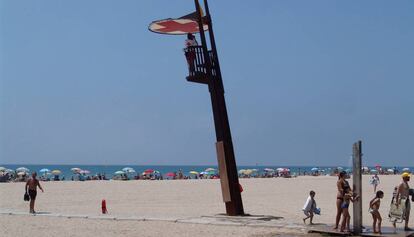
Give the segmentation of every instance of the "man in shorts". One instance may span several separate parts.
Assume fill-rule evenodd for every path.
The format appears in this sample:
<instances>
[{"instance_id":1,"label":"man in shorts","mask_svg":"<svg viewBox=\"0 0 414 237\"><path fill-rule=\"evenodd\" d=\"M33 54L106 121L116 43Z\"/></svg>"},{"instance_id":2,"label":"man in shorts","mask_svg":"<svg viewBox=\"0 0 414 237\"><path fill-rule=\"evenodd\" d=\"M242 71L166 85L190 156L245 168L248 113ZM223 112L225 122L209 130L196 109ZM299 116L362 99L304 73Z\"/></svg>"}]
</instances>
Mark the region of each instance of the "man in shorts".
<instances>
[{"instance_id":1,"label":"man in shorts","mask_svg":"<svg viewBox=\"0 0 414 237\"><path fill-rule=\"evenodd\" d=\"M30 213L37 213L34 211L34 207L37 194L37 187L39 187L42 192L44 192L43 188L42 188L38 179L36 178L37 174L38 173L34 172L33 171L32 176L26 183L25 190L26 188L26 193L28 193L30 197Z\"/></svg>"},{"instance_id":2,"label":"man in shorts","mask_svg":"<svg viewBox=\"0 0 414 237\"><path fill-rule=\"evenodd\" d=\"M405 225L404 230L407 231L411 231L412 229L408 227L409 218L410 214L410 205L409 192L410 188L408 184L410 180L410 174L406 172L402 174L402 181L398 187L397 191L396 200L396 205L405 205L405 216L404 214ZM405 204L401 202L401 199L405 200ZM395 223L394 226L395 228Z\"/></svg>"}]
</instances>

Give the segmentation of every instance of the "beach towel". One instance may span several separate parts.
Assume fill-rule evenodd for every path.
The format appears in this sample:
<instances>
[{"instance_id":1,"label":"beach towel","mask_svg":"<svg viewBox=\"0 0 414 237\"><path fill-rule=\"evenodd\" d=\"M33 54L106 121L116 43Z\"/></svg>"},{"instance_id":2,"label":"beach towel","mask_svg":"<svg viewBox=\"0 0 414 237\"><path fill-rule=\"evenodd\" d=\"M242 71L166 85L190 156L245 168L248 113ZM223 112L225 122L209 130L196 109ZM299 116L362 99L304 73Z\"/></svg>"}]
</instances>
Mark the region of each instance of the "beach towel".
<instances>
[{"instance_id":1,"label":"beach towel","mask_svg":"<svg viewBox=\"0 0 414 237\"><path fill-rule=\"evenodd\" d=\"M309 196L306 201L302 209L304 211L309 212L314 208L311 206L317 206L312 204L314 203L316 204L317 203L313 202L311 197Z\"/></svg>"},{"instance_id":2,"label":"beach towel","mask_svg":"<svg viewBox=\"0 0 414 237\"><path fill-rule=\"evenodd\" d=\"M315 200L312 201L312 198L309 196L306 201L303 207L302 211L307 215L312 211L314 213L318 215L320 215L321 211L321 209L316 207L318 206L317 205Z\"/></svg>"}]
</instances>

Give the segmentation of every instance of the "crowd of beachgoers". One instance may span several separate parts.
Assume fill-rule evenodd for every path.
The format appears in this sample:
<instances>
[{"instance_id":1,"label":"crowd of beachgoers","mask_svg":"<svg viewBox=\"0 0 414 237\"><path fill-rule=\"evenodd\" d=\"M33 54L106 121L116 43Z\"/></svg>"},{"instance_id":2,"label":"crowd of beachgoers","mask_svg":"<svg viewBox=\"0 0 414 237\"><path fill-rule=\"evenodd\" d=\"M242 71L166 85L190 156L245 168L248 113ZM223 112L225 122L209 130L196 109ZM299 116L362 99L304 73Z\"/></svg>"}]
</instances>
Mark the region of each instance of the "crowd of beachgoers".
<instances>
[{"instance_id":1,"label":"crowd of beachgoers","mask_svg":"<svg viewBox=\"0 0 414 237\"><path fill-rule=\"evenodd\" d=\"M5 167L0 167L0 182L26 182L32 172L37 172L40 180L45 181L61 181L68 180L75 181L98 180L141 180L186 179L219 179L219 171L214 168L208 168L202 171L194 171L185 172L181 169L175 171L164 173L164 174L157 170L151 169L147 169L138 173L134 168L126 167L109 175L103 172L94 174L90 171L79 168L71 168L70 177L65 177L62 171L57 169L53 170L46 168L38 170L30 170L25 167L20 167L16 169L9 169ZM315 167L309 170L296 169L294 173L288 168L240 169L238 172L240 178L273 178L277 177L290 178L300 176L325 176L334 176L343 170L350 174L352 170L340 167L330 168L321 168ZM409 168L404 168L400 170L396 168L385 168L378 165L374 167L362 167L362 174L394 175L409 171Z\"/></svg>"}]
</instances>

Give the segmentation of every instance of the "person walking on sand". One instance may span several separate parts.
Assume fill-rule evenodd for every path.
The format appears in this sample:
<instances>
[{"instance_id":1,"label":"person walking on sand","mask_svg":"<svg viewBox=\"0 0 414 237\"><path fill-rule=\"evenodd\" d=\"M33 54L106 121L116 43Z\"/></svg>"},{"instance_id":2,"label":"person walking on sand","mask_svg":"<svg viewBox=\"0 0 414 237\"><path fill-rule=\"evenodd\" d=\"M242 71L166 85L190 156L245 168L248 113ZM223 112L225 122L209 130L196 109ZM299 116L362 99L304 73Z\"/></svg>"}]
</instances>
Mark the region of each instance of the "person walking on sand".
<instances>
[{"instance_id":1,"label":"person walking on sand","mask_svg":"<svg viewBox=\"0 0 414 237\"><path fill-rule=\"evenodd\" d=\"M414 230L408 227L411 206L410 205L409 192L410 188L408 184L410 180L410 173L406 172L402 174L402 182L398 185L396 197L395 199L397 208L400 205L405 205L405 211L404 215L405 225L404 230L406 231L410 231ZM396 224L394 220L393 224L394 228L396 228Z\"/></svg>"},{"instance_id":2,"label":"person walking on sand","mask_svg":"<svg viewBox=\"0 0 414 237\"><path fill-rule=\"evenodd\" d=\"M348 182L347 180L346 182L347 174L345 171L341 171L338 175L337 188L337 192L336 205L337 209L336 220L334 229L338 229L338 225L339 225L342 213L343 210L341 206L344 200L344 190L349 188L350 190L350 186Z\"/></svg>"},{"instance_id":3,"label":"person walking on sand","mask_svg":"<svg viewBox=\"0 0 414 237\"><path fill-rule=\"evenodd\" d=\"M310 225L313 225L313 218L314 214L320 214L320 209L317 209L317 207L316 202L314 198L316 194L314 191L310 191L309 196L306 201L304 205L303 209L302 209L306 217L302 219L305 224L307 219L310 219Z\"/></svg>"},{"instance_id":4,"label":"person walking on sand","mask_svg":"<svg viewBox=\"0 0 414 237\"><path fill-rule=\"evenodd\" d=\"M369 211L372 215L373 219L373 232L376 234L381 234L381 226L382 218L379 211L381 199L385 196L384 195L383 191L377 191L376 194L375 198L372 199L369 204Z\"/></svg>"},{"instance_id":5,"label":"person walking on sand","mask_svg":"<svg viewBox=\"0 0 414 237\"><path fill-rule=\"evenodd\" d=\"M30 213L37 213L34 211L34 207L37 194L37 188L38 186L43 193L44 191L38 179L36 178L37 174L38 173L34 172L33 171L32 176L26 183L26 184L25 188L27 194L28 193L30 197Z\"/></svg>"},{"instance_id":6,"label":"person walking on sand","mask_svg":"<svg viewBox=\"0 0 414 237\"><path fill-rule=\"evenodd\" d=\"M374 189L374 193L376 193L377 186L379 185L380 181L379 177L376 173L371 177L370 182L370 184L373 185Z\"/></svg>"}]
</instances>

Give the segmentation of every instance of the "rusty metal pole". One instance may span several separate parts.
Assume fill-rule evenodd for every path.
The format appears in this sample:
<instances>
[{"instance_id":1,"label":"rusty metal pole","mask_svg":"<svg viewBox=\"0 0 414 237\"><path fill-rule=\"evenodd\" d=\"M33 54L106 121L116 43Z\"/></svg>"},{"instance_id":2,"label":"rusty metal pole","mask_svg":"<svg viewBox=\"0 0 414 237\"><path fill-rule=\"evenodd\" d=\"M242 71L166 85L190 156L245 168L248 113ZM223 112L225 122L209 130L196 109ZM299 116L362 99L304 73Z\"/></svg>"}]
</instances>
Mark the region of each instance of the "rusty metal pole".
<instances>
[{"instance_id":1,"label":"rusty metal pole","mask_svg":"<svg viewBox=\"0 0 414 237\"><path fill-rule=\"evenodd\" d=\"M195 0L195 5L198 15L198 22L203 50L204 60L206 64L207 74L209 81L209 89L211 98L216 134L216 146L223 200L225 202L227 215L233 216L238 215L244 215L244 213L239 184L237 169L229 122L227 112L224 94L224 90L214 37L211 18L208 7L207 0L204 0L204 4L206 9L206 17L209 30L210 43L211 45L213 55L211 59L207 48L207 44L203 26L203 16L201 15L199 1ZM213 77L213 62L214 62L215 75Z\"/></svg>"}]
</instances>

